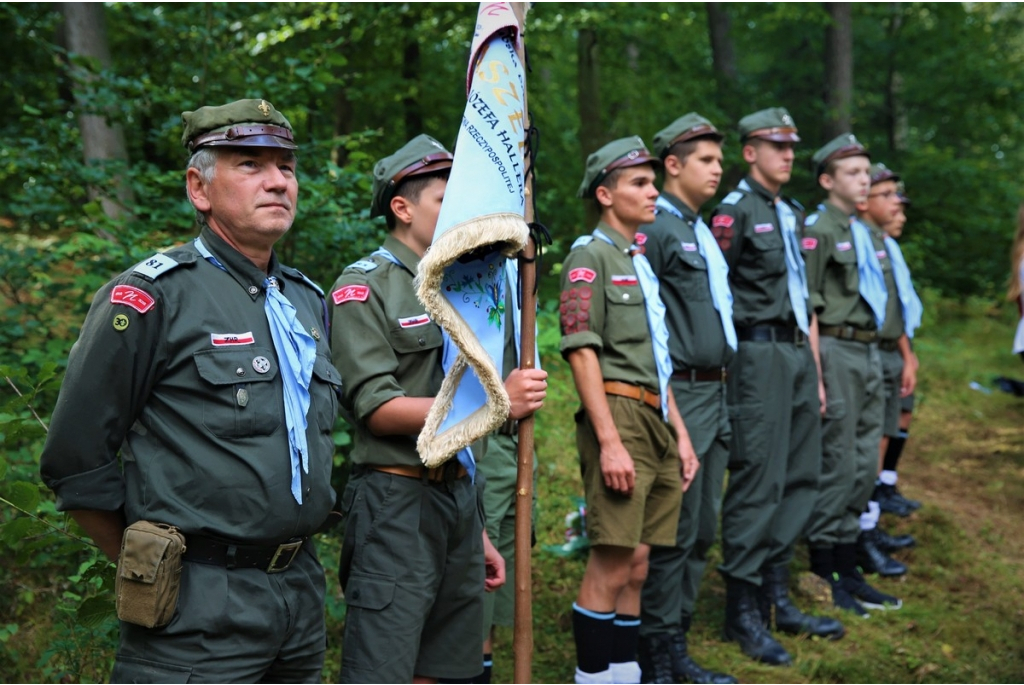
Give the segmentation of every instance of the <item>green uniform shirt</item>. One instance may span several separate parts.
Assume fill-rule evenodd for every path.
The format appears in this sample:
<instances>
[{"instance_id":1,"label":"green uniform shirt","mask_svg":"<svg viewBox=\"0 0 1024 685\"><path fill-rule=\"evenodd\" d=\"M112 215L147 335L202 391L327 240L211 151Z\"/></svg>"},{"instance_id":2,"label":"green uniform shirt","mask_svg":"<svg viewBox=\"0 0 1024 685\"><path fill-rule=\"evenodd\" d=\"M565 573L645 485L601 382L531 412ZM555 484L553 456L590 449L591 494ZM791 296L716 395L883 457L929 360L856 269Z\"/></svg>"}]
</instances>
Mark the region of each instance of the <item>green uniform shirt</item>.
<instances>
[{"instance_id":1,"label":"green uniform shirt","mask_svg":"<svg viewBox=\"0 0 1024 685\"><path fill-rule=\"evenodd\" d=\"M659 290L666 309L666 320L669 332L669 348L674 370L678 372L691 368L708 368L728 365L734 353L727 344L719 313L713 304L706 262L699 252L694 226L698 215L678 198L664 191L661 195L683 214L683 220L666 211L659 212L653 223L641 229L646 238L643 244L646 256L659 280Z\"/></svg>"},{"instance_id":2,"label":"green uniform shirt","mask_svg":"<svg viewBox=\"0 0 1024 685\"><path fill-rule=\"evenodd\" d=\"M893 341L901 337L905 331L902 307L896 283L894 269L885 242L886 233L868 218L860 219L869 229L871 234L873 247L879 260L883 273L888 295L886 307L885 319L879 333L880 340Z\"/></svg>"},{"instance_id":3,"label":"green uniform shirt","mask_svg":"<svg viewBox=\"0 0 1024 685\"><path fill-rule=\"evenodd\" d=\"M624 236L602 222L598 227L614 244L587 235L575 243L563 265L560 301L562 337L560 347L563 356L575 349L592 346L597 353L604 381L618 381L641 385L657 394L659 382L643 296L630 254L630 244Z\"/></svg>"},{"instance_id":4,"label":"green uniform shirt","mask_svg":"<svg viewBox=\"0 0 1024 685\"><path fill-rule=\"evenodd\" d=\"M325 520L335 499L329 481L334 448L332 437L340 378L330 362L321 295L298 271L280 265L272 255L268 272L279 279L282 294L294 305L299 322L318 340L307 427L309 474L302 474L302 506L290 494L291 466L280 373L265 309L263 283L267 275L206 227L200 239L225 270L203 258L192 242L151 258L115 278L97 293L71 355L41 460L42 479L56 492L58 508L112 511L124 506L128 524L143 519L176 525L187 534L201 534L246 544L275 544L294 536L312 534Z\"/></svg>"},{"instance_id":5,"label":"green uniform shirt","mask_svg":"<svg viewBox=\"0 0 1024 685\"><path fill-rule=\"evenodd\" d=\"M819 326L851 326L864 330L875 330L877 326L874 315L868 303L860 295L856 253L850 225L851 217L830 203L825 202L818 211L808 216L805 222L805 237L802 242L811 304L818 314Z\"/></svg>"},{"instance_id":6,"label":"green uniform shirt","mask_svg":"<svg viewBox=\"0 0 1024 685\"><path fill-rule=\"evenodd\" d=\"M710 225L729 266L729 280L733 298L733 316L735 325L740 328L764 325L796 327L796 320L789 295L784 239L780 227L775 205L775 201L786 202L794 213L798 233L802 224L803 208L796 202L771 193L748 175L745 181L750 190L740 187L733 190L713 212Z\"/></svg>"},{"instance_id":7,"label":"green uniform shirt","mask_svg":"<svg viewBox=\"0 0 1024 685\"><path fill-rule=\"evenodd\" d=\"M402 264L396 264L381 255L371 255L347 267L332 287L333 311L332 353L334 361L344 380L343 406L354 416L356 433L351 458L355 464L400 465L422 465L416 449L417 435L375 436L367 426L367 418L383 404L396 397L436 397L444 376L441 363L443 339L440 327L432 321L416 295L413 283L420 258L392 235L383 244Z\"/></svg>"}]
</instances>

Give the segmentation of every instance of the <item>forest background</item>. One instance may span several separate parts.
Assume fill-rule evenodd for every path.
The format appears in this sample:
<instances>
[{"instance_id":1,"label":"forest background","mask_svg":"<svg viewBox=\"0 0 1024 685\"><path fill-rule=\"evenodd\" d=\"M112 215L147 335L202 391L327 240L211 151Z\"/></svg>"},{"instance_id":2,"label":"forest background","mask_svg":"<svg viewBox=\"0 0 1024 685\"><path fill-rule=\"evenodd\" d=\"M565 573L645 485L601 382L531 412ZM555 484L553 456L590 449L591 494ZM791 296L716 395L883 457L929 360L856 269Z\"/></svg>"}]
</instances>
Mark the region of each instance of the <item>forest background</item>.
<instances>
[{"instance_id":1,"label":"forest background","mask_svg":"<svg viewBox=\"0 0 1024 685\"><path fill-rule=\"evenodd\" d=\"M111 567L81 541L37 480L38 456L68 354L96 288L132 263L195 235L192 214L184 195L180 111L247 97L266 98L290 118L300 144L300 199L296 223L277 248L283 260L328 286L345 266L381 243L384 223L367 218L372 163L421 131L453 145L465 100L465 68L477 7L470 4L358 4L314 3L256 4L1 3L0 28L9 55L0 91L5 113L0 122L0 369L6 379L0 397L0 668L5 680L104 679L109 667L117 627L110 614ZM536 180L538 216L555 238L542 263L540 347L546 364L554 369L566 408L573 402L568 375L559 372L554 294L561 260L574 237L590 229L593 217L575 196L586 154L611 139L637 133L649 142L654 133L685 112L698 111L726 132L724 195L744 172L734 124L745 114L770 106L786 106L801 130L794 175L785 192L812 208L822 198L809 162L813 151L836 134L852 129L874 157L903 174L913 205L902 246L925 301L957 318L1010 316L999 307L1024 168L1024 8L1015 3L686 3L660 4L538 3L527 17L529 110L541 135ZM349 431L340 420L336 430L338 477L343 478ZM572 482L571 444L556 455L554 439L547 447ZM343 600L336 595L327 608L334 626L343 614ZM331 555L337 536L320 543Z\"/></svg>"}]
</instances>

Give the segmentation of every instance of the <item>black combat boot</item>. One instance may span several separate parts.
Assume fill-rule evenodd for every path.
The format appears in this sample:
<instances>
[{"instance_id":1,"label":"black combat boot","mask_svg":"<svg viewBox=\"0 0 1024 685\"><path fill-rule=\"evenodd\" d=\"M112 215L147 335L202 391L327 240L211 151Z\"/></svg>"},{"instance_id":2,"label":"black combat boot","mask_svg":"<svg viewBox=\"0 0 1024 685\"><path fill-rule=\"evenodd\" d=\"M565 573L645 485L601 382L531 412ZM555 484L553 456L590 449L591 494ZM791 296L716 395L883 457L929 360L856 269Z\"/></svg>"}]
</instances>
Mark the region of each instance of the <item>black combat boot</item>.
<instances>
[{"instance_id":1,"label":"black combat boot","mask_svg":"<svg viewBox=\"0 0 1024 685\"><path fill-rule=\"evenodd\" d=\"M847 543L835 546L837 577L837 583L834 587L838 586L863 607L871 609L896 610L901 608L903 602L898 598L881 592L867 583L857 567L857 543Z\"/></svg>"},{"instance_id":2,"label":"black combat boot","mask_svg":"<svg viewBox=\"0 0 1024 685\"><path fill-rule=\"evenodd\" d=\"M904 575L907 571L907 567L900 562L893 559L880 549L877 542L878 536L877 528L866 531L861 531L856 544L857 550L857 561L863 570L868 573L875 573L888 577Z\"/></svg>"},{"instance_id":3,"label":"black combat boot","mask_svg":"<svg viewBox=\"0 0 1024 685\"><path fill-rule=\"evenodd\" d=\"M683 616L682 621L682 629L671 636L669 647L671 658L672 673L677 682L702 684L723 685L737 683L736 679L730 675L705 669L699 665L689 656L686 636L690 628L691 620L689 616Z\"/></svg>"},{"instance_id":4,"label":"black combat boot","mask_svg":"<svg viewBox=\"0 0 1024 685\"><path fill-rule=\"evenodd\" d=\"M919 501L916 508L912 508L910 501L896 494L896 487L877 482L872 499L878 502L881 512L886 513L894 514L901 517L908 517L915 509L920 507Z\"/></svg>"},{"instance_id":5,"label":"black combat boot","mask_svg":"<svg viewBox=\"0 0 1024 685\"><path fill-rule=\"evenodd\" d=\"M672 657L670 651L670 637L666 634L646 636L640 636L638 644L638 660L641 670L641 683L668 684L674 684Z\"/></svg>"},{"instance_id":6,"label":"black combat boot","mask_svg":"<svg viewBox=\"0 0 1024 685\"><path fill-rule=\"evenodd\" d=\"M775 566L765 566L762 570L762 596L766 597L769 610L764 617L769 629L774 616L774 627L783 632L796 635L805 634L836 640L840 639L846 632L838 620L827 617L819 617L806 614L800 611L791 600L789 596L789 569L785 564Z\"/></svg>"},{"instance_id":7,"label":"black combat boot","mask_svg":"<svg viewBox=\"0 0 1024 685\"><path fill-rule=\"evenodd\" d=\"M789 654L770 634L765 627L757 605L758 587L750 583L726 577L727 588L726 615L724 634L726 640L738 642L743 652L748 656L758 661L772 665L790 665L792 660Z\"/></svg>"},{"instance_id":8,"label":"black combat boot","mask_svg":"<svg viewBox=\"0 0 1024 685\"><path fill-rule=\"evenodd\" d=\"M916 546L916 540L912 535L906 534L894 536L887 533L879 527L876 527L875 543L879 549L887 553Z\"/></svg>"},{"instance_id":9,"label":"black combat boot","mask_svg":"<svg viewBox=\"0 0 1024 685\"><path fill-rule=\"evenodd\" d=\"M809 547L811 571L828 582L831 587L832 600L835 607L852 612L858 616L865 618L869 618L869 613L844 587L840 582L835 548L830 547ZM855 550L851 563L855 569L856 555Z\"/></svg>"}]
</instances>

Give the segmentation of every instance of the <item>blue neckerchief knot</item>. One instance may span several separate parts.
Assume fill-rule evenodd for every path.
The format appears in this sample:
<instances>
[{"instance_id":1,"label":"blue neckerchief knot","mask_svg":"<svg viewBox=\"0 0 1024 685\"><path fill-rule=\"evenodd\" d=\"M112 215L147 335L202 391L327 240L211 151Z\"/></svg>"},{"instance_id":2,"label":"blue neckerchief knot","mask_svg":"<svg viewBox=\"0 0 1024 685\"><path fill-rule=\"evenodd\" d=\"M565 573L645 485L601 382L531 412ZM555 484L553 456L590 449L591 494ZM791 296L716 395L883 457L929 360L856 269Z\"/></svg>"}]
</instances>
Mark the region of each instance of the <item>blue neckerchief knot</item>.
<instances>
[{"instance_id":1,"label":"blue neckerchief knot","mask_svg":"<svg viewBox=\"0 0 1024 685\"><path fill-rule=\"evenodd\" d=\"M710 230L699 215L693 227L697 241L699 253L706 261L710 289L714 306L719 313L726 340L731 349L737 350L737 339L733 319L733 298L728 281L729 268L721 251ZM681 212L667 200L660 195L656 201L657 209L667 211L681 220L686 221Z\"/></svg>"},{"instance_id":2,"label":"blue neckerchief knot","mask_svg":"<svg viewBox=\"0 0 1024 685\"><path fill-rule=\"evenodd\" d=\"M899 245L892 237L886 236L884 241L889 253L899 297L901 302L906 335L912 339L915 331L921 324L923 312L923 305L913 286L908 268Z\"/></svg>"},{"instance_id":3,"label":"blue neckerchief knot","mask_svg":"<svg viewBox=\"0 0 1024 685\"><path fill-rule=\"evenodd\" d=\"M872 242L869 229L862 222L851 216L851 231L856 254L859 279L859 293L869 305L873 312L876 320L876 326L879 330L884 323L888 295L882 268Z\"/></svg>"}]
</instances>

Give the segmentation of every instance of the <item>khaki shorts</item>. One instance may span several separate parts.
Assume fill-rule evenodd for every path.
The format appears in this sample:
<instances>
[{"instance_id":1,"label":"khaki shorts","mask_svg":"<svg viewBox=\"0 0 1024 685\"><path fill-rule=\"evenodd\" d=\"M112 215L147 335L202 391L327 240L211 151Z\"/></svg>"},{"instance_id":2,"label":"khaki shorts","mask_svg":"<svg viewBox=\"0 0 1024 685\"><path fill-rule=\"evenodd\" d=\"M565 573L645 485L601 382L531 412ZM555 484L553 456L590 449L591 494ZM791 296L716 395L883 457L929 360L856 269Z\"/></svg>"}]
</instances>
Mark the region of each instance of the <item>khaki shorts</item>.
<instances>
[{"instance_id":1,"label":"khaki shorts","mask_svg":"<svg viewBox=\"0 0 1024 685\"><path fill-rule=\"evenodd\" d=\"M883 419L883 437L898 437L900 431L899 424L903 401L900 395L904 364L902 354L897 350L880 350L883 374L883 388L885 403Z\"/></svg>"},{"instance_id":2,"label":"khaki shorts","mask_svg":"<svg viewBox=\"0 0 1024 685\"><path fill-rule=\"evenodd\" d=\"M591 544L635 548L640 542L653 545L672 546L675 542L682 497L679 454L674 429L662 420L660 412L637 400L609 395L607 399L623 445L635 462L636 480L633 495L626 496L610 490L605 485L600 466L600 450L593 427L585 411L577 413L577 443L587 506L587 534Z\"/></svg>"}]
</instances>

